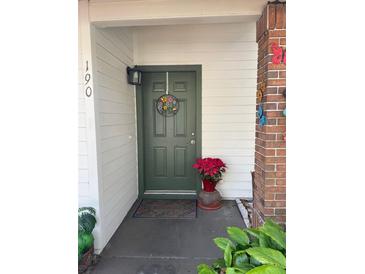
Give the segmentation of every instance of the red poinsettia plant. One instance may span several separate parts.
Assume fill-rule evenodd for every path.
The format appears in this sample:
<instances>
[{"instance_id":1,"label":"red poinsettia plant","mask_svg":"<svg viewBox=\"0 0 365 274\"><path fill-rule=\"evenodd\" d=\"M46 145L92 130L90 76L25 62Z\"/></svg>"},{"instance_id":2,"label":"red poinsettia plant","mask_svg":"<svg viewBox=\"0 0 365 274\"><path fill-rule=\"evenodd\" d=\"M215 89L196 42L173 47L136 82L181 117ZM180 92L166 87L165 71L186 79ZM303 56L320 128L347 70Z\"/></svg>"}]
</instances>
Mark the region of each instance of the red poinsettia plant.
<instances>
[{"instance_id":1,"label":"red poinsettia plant","mask_svg":"<svg viewBox=\"0 0 365 274\"><path fill-rule=\"evenodd\" d=\"M196 168L198 170L203 181L209 181L216 184L218 182L222 179L222 176L226 169L227 168L225 164L221 159L217 158L198 158L192 168Z\"/></svg>"}]
</instances>

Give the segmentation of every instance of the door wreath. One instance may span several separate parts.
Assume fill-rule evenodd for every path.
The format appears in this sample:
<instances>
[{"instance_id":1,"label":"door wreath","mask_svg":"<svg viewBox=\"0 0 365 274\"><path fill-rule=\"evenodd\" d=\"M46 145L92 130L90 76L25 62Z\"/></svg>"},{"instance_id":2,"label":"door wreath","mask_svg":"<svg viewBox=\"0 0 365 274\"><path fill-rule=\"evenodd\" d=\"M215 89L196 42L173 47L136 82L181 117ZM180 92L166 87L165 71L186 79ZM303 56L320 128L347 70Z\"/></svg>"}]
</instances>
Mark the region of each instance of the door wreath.
<instances>
[{"instance_id":1,"label":"door wreath","mask_svg":"<svg viewBox=\"0 0 365 274\"><path fill-rule=\"evenodd\" d=\"M178 99L174 96L169 94L165 94L165 95L160 96L157 101L157 111L162 115L167 116L171 116L176 114L178 110L179 105L178 103Z\"/></svg>"}]
</instances>

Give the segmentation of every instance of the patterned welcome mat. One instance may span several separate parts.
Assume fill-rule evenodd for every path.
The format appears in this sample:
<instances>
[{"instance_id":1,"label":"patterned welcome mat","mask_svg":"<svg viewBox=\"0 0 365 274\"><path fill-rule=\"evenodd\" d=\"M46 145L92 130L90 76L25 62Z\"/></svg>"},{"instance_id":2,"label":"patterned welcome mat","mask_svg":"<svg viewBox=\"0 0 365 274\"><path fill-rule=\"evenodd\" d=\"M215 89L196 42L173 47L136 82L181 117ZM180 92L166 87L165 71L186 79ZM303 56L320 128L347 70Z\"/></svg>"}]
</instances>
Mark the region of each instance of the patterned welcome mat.
<instances>
[{"instance_id":1,"label":"patterned welcome mat","mask_svg":"<svg viewBox=\"0 0 365 274\"><path fill-rule=\"evenodd\" d=\"M132 217L139 218L148 218L171 219L192 219L196 218L196 200L163 200L147 199L143 199L134 213Z\"/></svg>"}]
</instances>

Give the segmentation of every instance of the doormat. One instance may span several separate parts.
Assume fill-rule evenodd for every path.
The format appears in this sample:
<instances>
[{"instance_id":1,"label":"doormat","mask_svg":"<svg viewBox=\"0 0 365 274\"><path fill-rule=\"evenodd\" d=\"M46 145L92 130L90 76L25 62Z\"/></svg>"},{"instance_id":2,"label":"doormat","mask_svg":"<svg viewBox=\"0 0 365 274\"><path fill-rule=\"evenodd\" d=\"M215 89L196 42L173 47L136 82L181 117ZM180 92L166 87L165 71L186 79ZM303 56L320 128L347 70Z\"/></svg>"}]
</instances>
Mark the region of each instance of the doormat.
<instances>
[{"instance_id":1,"label":"doormat","mask_svg":"<svg viewBox=\"0 0 365 274\"><path fill-rule=\"evenodd\" d=\"M136 210L133 215L134 218L146 218L169 219L192 219L196 218L196 200L163 200L147 199L143 199Z\"/></svg>"}]
</instances>

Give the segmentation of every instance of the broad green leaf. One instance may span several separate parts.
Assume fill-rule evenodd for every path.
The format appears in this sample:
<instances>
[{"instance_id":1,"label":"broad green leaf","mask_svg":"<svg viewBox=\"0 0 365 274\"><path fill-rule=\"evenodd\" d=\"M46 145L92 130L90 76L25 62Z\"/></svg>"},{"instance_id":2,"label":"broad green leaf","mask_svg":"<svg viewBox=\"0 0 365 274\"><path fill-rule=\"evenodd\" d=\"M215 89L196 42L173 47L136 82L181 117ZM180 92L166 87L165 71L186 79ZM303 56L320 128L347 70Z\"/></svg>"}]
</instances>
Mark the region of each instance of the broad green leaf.
<instances>
[{"instance_id":1,"label":"broad green leaf","mask_svg":"<svg viewBox=\"0 0 365 274\"><path fill-rule=\"evenodd\" d=\"M266 236L267 235L265 235L267 238L269 246L267 246L273 249L281 251L285 256L285 248L281 247L278 243L271 238Z\"/></svg>"},{"instance_id":2,"label":"broad green leaf","mask_svg":"<svg viewBox=\"0 0 365 274\"><path fill-rule=\"evenodd\" d=\"M271 219L267 219L265 222L266 224L276 228L278 230L284 233L285 233L283 229L280 225L276 223Z\"/></svg>"},{"instance_id":3,"label":"broad green leaf","mask_svg":"<svg viewBox=\"0 0 365 274\"><path fill-rule=\"evenodd\" d=\"M257 260L253 257L251 255L250 260L250 264L254 265L255 266L259 266L263 264Z\"/></svg>"},{"instance_id":4,"label":"broad green leaf","mask_svg":"<svg viewBox=\"0 0 365 274\"><path fill-rule=\"evenodd\" d=\"M230 244L228 243L225 249L224 254L224 259L226 266L226 267L230 267L232 264L232 250Z\"/></svg>"},{"instance_id":5,"label":"broad green leaf","mask_svg":"<svg viewBox=\"0 0 365 274\"><path fill-rule=\"evenodd\" d=\"M238 243L244 246L249 244L249 240L248 236L244 230L238 227L228 227L227 230L227 232L231 239Z\"/></svg>"},{"instance_id":6,"label":"broad green leaf","mask_svg":"<svg viewBox=\"0 0 365 274\"><path fill-rule=\"evenodd\" d=\"M218 237L213 240L216 245L223 251L225 251L225 249L228 243L230 245L232 250L235 250L235 246L232 241L227 238L219 237Z\"/></svg>"},{"instance_id":7,"label":"broad green leaf","mask_svg":"<svg viewBox=\"0 0 365 274\"><path fill-rule=\"evenodd\" d=\"M240 268L238 269L248 271L251 269L255 267L255 266L247 262L245 263L242 262L236 265L232 265L236 268Z\"/></svg>"},{"instance_id":8,"label":"broad green leaf","mask_svg":"<svg viewBox=\"0 0 365 274\"><path fill-rule=\"evenodd\" d=\"M245 245L239 244L236 245L236 250L242 250L246 249L250 247L250 244L249 243Z\"/></svg>"},{"instance_id":9,"label":"broad green leaf","mask_svg":"<svg viewBox=\"0 0 365 274\"><path fill-rule=\"evenodd\" d=\"M263 226L259 228L260 231L269 237L278 244L281 248L286 249L286 237L285 233L278 224L277 224L270 220L267 220Z\"/></svg>"},{"instance_id":10,"label":"broad green leaf","mask_svg":"<svg viewBox=\"0 0 365 274\"><path fill-rule=\"evenodd\" d=\"M235 252L233 258L233 266L237 267L241 267L241 265L244 265L248 263L249 261L249 259L245 251L244 250L240 250L240 251Z\"/></svg>"},{"instance_id":11,"label":"broad green leaf","mask_svg":"<svg viewBox=\"0 0 365 274\"><path fill-rule=\"evenodd\" d=\"M259 239L257 239L255 238L251 243L251 247L260 247Z\"/></svg>"},{"instance_id":12,"label":"broad green leaf","mask_svg":"<svg viewBox=\"0 0 365 274\"><path fill-rule=\"evenodd\" d=\"M259 238L260 232L258 229L254 228L247 228L245 231L252 236L256 238Z\"/></svg>"},{"instance_id":13,"label":"broad green leaf","mask_svg":"<svg viewBox=\"0 0 365 274\"><path fill-rule=\"evenodd\" d=\"M198 269L198 274L217 274L217 272L215 271L209 266L205 264L200 264L199 266L198 264L197 271Z\"/></svg>"},{"instance_id":14,"label":"broad green leaf","mask_svg":"<svg viewBox=\"0 0 365 274\"><path fill-rule=\"evenodd\" d=\"M248 271L254 268L255 266L248 263L244 264L243 264L237 268L241 269L240 270Z\"/></svg>"},{"instance_id":15,"label":"broad green leaf","mask_svg":"<svg viewBox=\"0 0 365 274\"><path fill-rule=\"evenodd\" d=\"M224 268L226 267L225 262L223 258L221 258L217 259L217 260L213 262L212 267L215 269L219 269Z\"/></svg>"},{"instance_id":16,"label":"broad green leaf","mask_svg":"<svg viewBox=\"0 0 365 274\"><path fill-rule=\"evenodd\" d=\"M81 213L80 213L78 218L79 224L79 231L88 233L92 233L96 223L96 218L91 214L87 212L83 212Z\"/></svg>"},{"instance_id":17,"label":"broad green leaf","mask_svg":"<svg viewBox=\"0 0 365 274\"><path fill-rule=\"evenodd\" d=\"M243 274L247 273L247 270L237 268L233 267L228 268L226 270L226 274Z\"/></svg>"},{"instance_id":18,"label":"broad green leaf","mask_svg":"<svg viewBox=\"0 0 365 274\"><path fill-rule=\"evenodd\" d=\"M281 267L284 268L286 267L286 259L284 255L279 251L270 248L258 247L253 247L255 248L250 248L245 251L252 257L258 261L263 264L276 265Z\"/></svg>"},{"instance_id":19,"label":"broad green leaf","mask_svg":"<svg viewBox=\"0 0 365 274\"><path fill-rule=\"evenodd\" d=\"M286 270L282 269L279 267L271 265L263 265L252 269L245 274L286 274Z\"/></svg>"},{"instance_id":20,"label":"broad green leaf","mask_svg":"<svg viewBox=\"0 0 365 274\"><path fill-rule=\"evenodd\" d=\"M262 247L271 247L270 244L270 238L265 235L266 234L261 233L259 236L259 246Z\"/></svg>"},{"instance_id":21,"label":"broad green leaf","mask_svg":"<svg viewBox=\"0 0 365 274\"><path fill-rule=\"evenodd\" d=\"M258 229L253 228L250 228L246 229L246 231L247 233L255 238L255 240L253 240L253 246L270 247L271 247L270 242L270 237L269 237L263 233Z\"/></svg>"}]
</instances>

